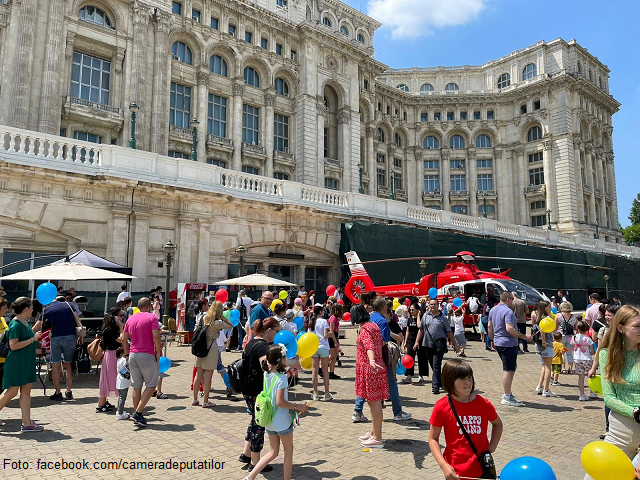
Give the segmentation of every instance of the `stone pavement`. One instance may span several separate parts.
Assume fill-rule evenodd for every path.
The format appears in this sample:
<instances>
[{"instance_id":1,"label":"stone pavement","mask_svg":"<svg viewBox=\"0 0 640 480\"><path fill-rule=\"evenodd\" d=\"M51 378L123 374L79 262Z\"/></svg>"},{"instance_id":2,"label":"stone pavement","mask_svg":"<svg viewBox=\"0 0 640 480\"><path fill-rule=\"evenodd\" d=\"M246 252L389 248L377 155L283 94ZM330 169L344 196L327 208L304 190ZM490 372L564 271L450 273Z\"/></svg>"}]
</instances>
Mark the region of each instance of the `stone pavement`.
<instances>
[{"instance_id":1,"label":"stone pavement","mask_svg":"<svg viewBox=\"0 0 640 480\"><path fill-rule=\"evenodd\" d=\"M0 416L7 424L0 428L1 478L151 478L170 478L242 479L246 473L237 459L241 451L249 418L243 399L227 399L222 392L223 384L215 373L212 398L217 406L211 410L192 406L189 388L193 363L189 347L169 346L168 356L174 361L163 386L168 400L152 399L148 413L149 426L145 429L136 428L131 421L116 421L115 414L96 414L98 375L84 374L75 380L73 401L57 404L46 399L39 384L33 389L33 418L47 428L41 433L19 434L20 414L17 400L13 400ZM315 402L294 433L295 448L293 478L298 479L345 479L362 480L443 478L428 448L428 421L435 399L429 384L399 385L404 408L413 415L413 421L393 423L390 405L385 410L383 433L386 443L385 449L363 452L357 437L368 431L369 425L351 423L354 397L355 329L348 329L342 344L345 355L337 372L343 379L331 381L332 402ZM541 365L535 354L521 355L513 393L527 404L524 408L501 407L501 364L496 354L487 352L479 342L471 341L467 353L475 373L477 389L494 403L505 425L504 434L495 454L498 471L513 458L527 455L539 457L551 464L560 480L578 480L584 478L579 455L584 445L598 438L604 428L603 401L578 402L577 375L560 378L564 386L554 388L559 397L544 399L534 393ZM94 462L165 461L171 459L184 462L212 460L225 463L219 470L146 470L128 471L113 465L107 471L94 468ZM90 470L36 470L38 459L46 461L86 462ZM302 373L300 384L289 392L291 401L310 400L311 374ZM28 461L29 470L12 469L6 459ZM262 477L269 479L283 478L280 465L275 465L274 470ZM235 353L222 353L226 365L239 356ZM132 393L130 389L127 404L130 410ZM53 393L49 381L47 394ZM364 415L371 417L366 405Z\"/></svg>"}]
</instances>

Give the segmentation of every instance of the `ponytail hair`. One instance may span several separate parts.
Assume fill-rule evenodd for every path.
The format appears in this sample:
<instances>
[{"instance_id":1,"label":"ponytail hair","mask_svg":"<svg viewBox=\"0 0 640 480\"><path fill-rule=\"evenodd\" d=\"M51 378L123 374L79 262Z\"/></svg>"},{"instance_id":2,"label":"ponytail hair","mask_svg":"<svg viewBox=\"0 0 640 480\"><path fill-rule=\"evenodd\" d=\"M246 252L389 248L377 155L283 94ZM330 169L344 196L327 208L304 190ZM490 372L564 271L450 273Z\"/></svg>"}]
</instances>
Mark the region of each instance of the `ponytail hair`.
<instances>
[{"instance_id":1,"label":"ponytail hair","mask_svg":"<svg viewBox=\"0 0 640 480\"><path fill-rule=\"evenodd\" d=\"M286 367L283 361L286 355L284 353L283 346L280 344L275 344L268 347L265 357L267 357L261 362L261 366L264 372L269 372L270 368L268 367L271 365L275 366L278 373L286 373Z\"/></svg>"},{"instance_id":2,"label":"ponytail hair","mask_svg":"<svg viewBox=\"0 0 640 480\"><path fill-rule=\"evenodd\" d=\"M332 306L332 315L336 317L337 318L342 318L342 317L344 310L343 305L337 304L337 303Z\"/></svg>"},{"instance_id":3,"label":"ponytail hair","mask_svg":"<svg viewBox=\"0 0 640 480\"><path fill-rule=\"evenodd\" d=\"M257 318L253 323L252 328L253 334L257 336L261 336L264 332L270 328L279 328L281 323L273 317L268 317L264 319Z\"/></svg>"},{"instance_id":4,"label":"ponytail hair","mask_svg":"<svg viewBox=\"0 0 640 480\"><path fill-rule=\"evenodd\" d=\"M314 307L312 316L311 317L309 323L309 331L314 331L317 318L320 318L324 312L324 307L320 305Z\"/></svg>"}]
</instances>

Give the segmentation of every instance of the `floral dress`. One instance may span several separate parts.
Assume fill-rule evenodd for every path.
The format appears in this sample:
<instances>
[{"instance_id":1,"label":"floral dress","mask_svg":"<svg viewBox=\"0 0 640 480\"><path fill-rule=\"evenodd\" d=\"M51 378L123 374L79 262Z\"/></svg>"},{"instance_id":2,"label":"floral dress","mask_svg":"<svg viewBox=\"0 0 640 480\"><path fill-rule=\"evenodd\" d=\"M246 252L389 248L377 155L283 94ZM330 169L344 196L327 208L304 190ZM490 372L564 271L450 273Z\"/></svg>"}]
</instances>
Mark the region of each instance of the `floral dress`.
<instances>
[{"instance_id":1,"label":"floral dress","mask_svg":"<svg viewBox=\"0 0 640 480\"><path fill-rule=\"evenodd\" d=\"M357 348L356 361L356 374L355 391L356 395L369 401L377 401L389 398L389 391L386 367L383 361L382 354L382 335L378 326L372 322L366 322L361 326L359 335L356 344ZM375 361L382 368L375 372L371 366L367 354L367 350L373 350Z\"/></svg>"}]
</instances>

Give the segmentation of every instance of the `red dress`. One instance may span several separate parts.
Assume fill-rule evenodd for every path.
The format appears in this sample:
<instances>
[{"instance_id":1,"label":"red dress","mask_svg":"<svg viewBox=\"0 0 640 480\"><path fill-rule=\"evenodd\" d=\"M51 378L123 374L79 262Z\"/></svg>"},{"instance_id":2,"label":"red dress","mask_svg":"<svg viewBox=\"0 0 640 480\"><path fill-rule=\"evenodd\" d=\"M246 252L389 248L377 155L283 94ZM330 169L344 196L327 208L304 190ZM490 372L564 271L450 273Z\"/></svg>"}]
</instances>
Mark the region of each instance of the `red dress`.
<instances>
[{"instance_id":1,"label":"red dress","mask_svg":"<svg viewBox=\"0 0 640 480\"><path fill-rule=\"evenodd\" d=\"M389 398L389 391L386 367L383 361L382 354L382 335L378 326L372 322L366 322L361 327L360 332L356 343L357 349L356 362L355 391L356 395L369 401L376 401ZM367 350L373 350L375 361L379 366L383 367L375 373L369 362L367 354Z\"/></svg>"}]
</instances>

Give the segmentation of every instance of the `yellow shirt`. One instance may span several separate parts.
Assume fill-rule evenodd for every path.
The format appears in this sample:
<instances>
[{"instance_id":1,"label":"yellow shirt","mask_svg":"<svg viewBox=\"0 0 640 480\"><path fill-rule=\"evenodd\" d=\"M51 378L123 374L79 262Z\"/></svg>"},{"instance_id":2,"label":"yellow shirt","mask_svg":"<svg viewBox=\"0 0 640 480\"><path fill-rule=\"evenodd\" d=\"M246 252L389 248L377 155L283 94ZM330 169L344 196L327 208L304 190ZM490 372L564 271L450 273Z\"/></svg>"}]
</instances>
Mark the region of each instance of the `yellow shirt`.
<instances>
[{"instance_id":1,"label":"yellow shirt","mask_svg":"<svg viewBox=\"0 0 640 480\"><path fill-rule=\"evenodd\" d=\"M564 350L564 346L561 342L554 341L553 344L555 354L552 360L552 364L562 364L563 362L562 358L563 356Z\"/></svg>"},{"instance_id":2,"label":"yellow shirt","mask_svg":"<svg viewBox=\"0 0 640 480\"><path fill-rule=\"evenodd\" d=\"M8 330L8 326L7 325L4 317L0 317L0 335ZM0 363L4 363L6 359L0 357Z\"/></svg>"}]
</instances>

